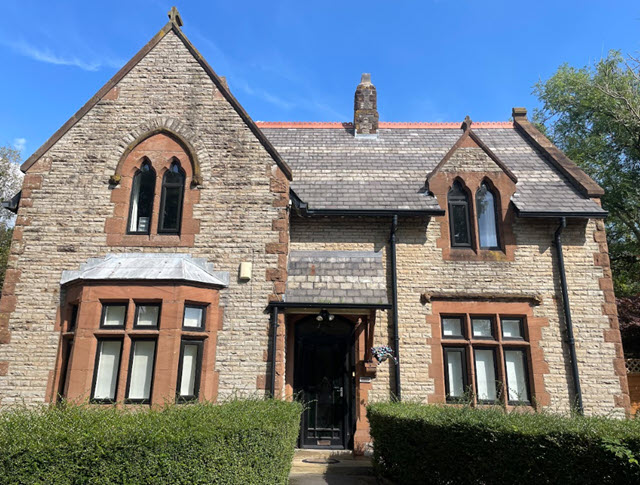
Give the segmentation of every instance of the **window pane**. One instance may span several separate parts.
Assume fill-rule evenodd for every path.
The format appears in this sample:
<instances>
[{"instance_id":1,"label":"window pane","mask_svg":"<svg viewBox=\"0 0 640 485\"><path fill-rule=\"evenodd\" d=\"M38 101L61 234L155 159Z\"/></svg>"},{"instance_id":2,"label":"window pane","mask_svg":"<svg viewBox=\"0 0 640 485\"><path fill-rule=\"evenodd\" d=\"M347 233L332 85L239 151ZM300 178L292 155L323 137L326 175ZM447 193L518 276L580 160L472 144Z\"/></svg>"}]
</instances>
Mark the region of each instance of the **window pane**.
<instances>
[{"instance_id":1,"label":"window pane","mask_svg":"<svg viewBox=\"0 0 640 485\"><path fill-rule=\"evenodd\" d=\"M522 331L521 319L512 319L506 318L501 320L502 326L502 334L504 338L523 338Z\"/></svg>"},{"instance_id":2,"label":"window pane","mask_svg":"<svg viewBox=\"0 0 640 485\"><path fill-rule=\"evenodd\" d=\"M69 320L68 329L69 331L74 330L77 324L78 314L78 310L79 308L77 304L76 305L72 305L71 310L71 315Z\"/></svg>"},{"instance_id":3,"label":"window pane","mask_svg":"<svg viewBox=\"0 0 640 485\"><path fill-rule=\"evenodd\" d=\"M459 398L463 396L464 392L464 376L463 372L464 360L463 351L460 349L445 349L445 368L448 387L448 396L454 398Z\"/></svg>"},{"instance_id":4,"label":"window pane","mask_svg":"<svg viewBox=\"0 0 640 485\"><path fill-rule=\"evenodd\" d=\"M132 354L131 372L129 385L128 396L129 399L149 399L153 373L153 366L155 350L155 341L148 341L138 340L133 343L134 346Z\"/></svg>"},{"instance_id":5,"label":"window pane","mask_svg":"<svg viewBox=\"0 0 640 485\"><path fill-rule=\"evenodd\" d=\"M473 337L493 337L492 324L492 320L489 318L472 318Z\"/></svg>"},{"instance_id":6,"label":"window pane","mask_svg":"<svg viewBox=\"0 0 640 485\"><path fill-rule=\"evenodd\" d=\"M474 353L475 355L475 362L478 399L484 401L496 401L496 378L494 360L494 354L493 350L483 349L476 349Z\"/></svg>"},{"instance_id":7,"label":"window pane","mask_svg":"<svg viewBox=\"0 0 640 485\"><path fill-rule=\"evenodd\" d=\"M183 326L191 328L202 328L202 324L204 309L203 307L190 306L186 306L185 309Z\"/></svg>"},{"instance_id":8,"label":"window pane","mask_svg":"<svg viewBox=\"0 0 640 485\"><path fill-rule=\"evenodd\" d=\"M454 243L460 245L466 245L470 244L469 227L468 229L467 204L456 204L450 206L451 210L451 222L453 229L453 233Z\"/></svg>"},{"instance_id":9,"label":"window pane","mask_svg":"<svg viewBox=\"0 0 640 485\"><path fill-rule=\"evenodd\" d=\"M102 325L106 327L113 326L125 326L126 305L104 305L104 319Z\"/></svg>"},{"instance_id":10,"label":"window pane","mask_svg":"<svg viewBox=\"0 0 640 485\"><path fill-rule=\"evenodd\" d=\"M198 364L199 345L195 344L185 344L183 347L182 366L181 381L179 385L179 396L186 397L196 396L195 381L196 383L196 375Z\"/></svg>"},{"instance_id":11,"label":"window pane","mask_svg":"<svg viewBox=\"0 0 640 485\"><path fill-rule=\"evenodd\" d=\"M512 402L518 401L529 402L529 396L526 381L525 353L521 350L505 350L504 354L506 367L508 391L508 399Z\"/></svg>"},{"instance_id":12,"label":"window pane","mask_svg":"<svg viewBox=\"0 0 640 485\"><path fill-rule=\"evenodd\" d=\"M155 184L155 174L146 163L141 170L134 177L132 188L129 231L134 232L148 232L149 228L149 223L153 209L153 204Z\"/></svg>"},{"instance_id":13,"label":"window pane","mask_svg":"<svg viewBox=\"0 0 640 485\"><path fill-rule=\"evenodd\" d=\"M164 205L162 217L162 225L161 229L167 231L178 231L179 223L179 218L181 206L181 199L182 187L164 187Z\"/></svg>"},{"instance_id":14,"label":"window pane","mask_svg":"<svg viewBox=\"0 0 640 485\"><path fill-rule=\"evenodd\" d=\"M463 337L462 328L462 319L459 317L448 317L442 319L442 332L443 336L447 337L452 336L456 336Z\"/></svg>"},{"instance_id":15,"label":"window pane","mask_svg":"<svg viewBox=\"0 0 640 485\"><path fill-rule=\"evenodd\" d=\"M157 327L158 323L159 312L160 308L156 305L139 305L137 308L137 317L136 326Z\"/></svg>"},{"instance_id":16,"label":"window pane","mask_svg":"<svg viewBox=\"0 0 640 485\"><path fill-rule=\"evenodd\" d=\"M120 353L122 341L99 341L97 370L95 378L94 392L93 399L115 400L117 380L120 362Z\"/></svg>"},{"instance_id":17,"label":"window pane","mask_svg":"<svg viewBox=\"0 0 640 485\"><path fill-rule=\"evenodd\" d=\"M494 196L484 183L476 194L476 202L478 214L478 228L481 248L494 248L498 247L498 241L496 223L496 210Z\"/></svg>"}]
</instances>

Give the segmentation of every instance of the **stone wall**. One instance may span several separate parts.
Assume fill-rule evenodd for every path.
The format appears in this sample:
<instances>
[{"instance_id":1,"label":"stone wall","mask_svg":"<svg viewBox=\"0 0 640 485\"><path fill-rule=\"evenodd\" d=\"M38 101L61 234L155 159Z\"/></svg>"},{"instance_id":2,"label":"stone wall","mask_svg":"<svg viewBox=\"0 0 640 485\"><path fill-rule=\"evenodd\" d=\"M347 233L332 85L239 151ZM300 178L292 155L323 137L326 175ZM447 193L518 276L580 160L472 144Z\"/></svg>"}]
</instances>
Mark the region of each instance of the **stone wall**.
<instances>
[{"instance_id":1,"label":"stone wall","mask_svg":"<svg viewBox=\"0 0 640 485\"><path fill-rule=\"evenodd\" d=\"M403 399L416 399L427 403L434 392L434 381L428 371L432 360L430 344L431 326L426 322L433 305L421 298L421 294L436 292L463 295L511 294L515 297L541 298L541 303L532 308L534 318L546 319L550 325L541 328L541 345L548 370L543 379L545 390L550 399L545 407L551 410L565 412L571 408L573 387L567 347L564 343L564 322L555 249L551 244L558 222L554 220L516 219L513 228L516 244L514 261L445 261L436 243L440 237L441 224L420 218L400 218L398 228L397 261L401 370ZM624 393L614 367L617 344L605 341L605 332L609 327L609 318L603 314L604 294L600 287L603 269L594 262L594 254L599 254L596 221L580 222L571 221L563 234L564 253L585 410L586 414L603 413L624 414L624 408L619 406L619 399ZM384 250L384 262L388 266L387 244L390 224L389 219L293 218L291 228L291 248L298 250ZM390 390L390 370L386 364L380 367L370 395L373 400L387 398ZM385 312L380 313L375 335L376 345L391 343L392 333L388 327Z\"/></svg>"},{"instance_id":2,"label":"stone wall","mask_svg":"<svg viewBox=\"0 0 640 485\"><path fill-rule=\"evenodd\" d=\"M208 75L171 30L123 79L31 167L25 179L9 266L8 280L0 306L0 396L2 405L42 403L55 363L60 333L54 330L61 299L59 282L62 270L76 269L90 257L100 257L110 252L183 252L212 261L218 270L229 271L232 276L229 288L221 292L221 303L224 307L223 327L218 336L216 369L219 373L219 389L222 396L236 392L255 393L258 379L268 371L264 351L268 346L269 317L264 311L269 299L278 297L274 282L266 278L267 270L277 268L287 250L286 238L281 233L281 221L286 219L288 182L270 156L230 104L218 91ZM198 186L199 200L193 207L193 218L201 222L192 247L180 247L168 243L166 247L108 246L105 230L106 219L114 216L113 191L124 190L122 186L110 187L109 182L126 147L144 131L165 127L187 140L197 151L203 182ZM238 266L243 261L253 262L253 278L247 282L237 281Z\"/></svg>"}]
</instances>

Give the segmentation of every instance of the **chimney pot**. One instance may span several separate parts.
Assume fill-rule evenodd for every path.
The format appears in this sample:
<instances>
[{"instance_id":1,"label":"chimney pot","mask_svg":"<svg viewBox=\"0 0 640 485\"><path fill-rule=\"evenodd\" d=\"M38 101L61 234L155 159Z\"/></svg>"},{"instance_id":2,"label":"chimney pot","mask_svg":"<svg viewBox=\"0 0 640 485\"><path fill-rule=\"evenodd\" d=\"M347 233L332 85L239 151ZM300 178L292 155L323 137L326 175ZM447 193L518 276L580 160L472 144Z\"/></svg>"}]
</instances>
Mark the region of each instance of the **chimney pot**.
<instances>
[{"instance_id":1,"label":"chimney pot","mask_svg":"<svg viewBox=\"0 0 640 485\"><path fill-rule=\"evenodd\" d=\"M362 137L373 138L377 137L379 115L377 109L377 92L375 87L371 82L371 73L363 73L360 84L357 86L354 99L354 133L356 137Z\"/></svg>"}]
</instances>

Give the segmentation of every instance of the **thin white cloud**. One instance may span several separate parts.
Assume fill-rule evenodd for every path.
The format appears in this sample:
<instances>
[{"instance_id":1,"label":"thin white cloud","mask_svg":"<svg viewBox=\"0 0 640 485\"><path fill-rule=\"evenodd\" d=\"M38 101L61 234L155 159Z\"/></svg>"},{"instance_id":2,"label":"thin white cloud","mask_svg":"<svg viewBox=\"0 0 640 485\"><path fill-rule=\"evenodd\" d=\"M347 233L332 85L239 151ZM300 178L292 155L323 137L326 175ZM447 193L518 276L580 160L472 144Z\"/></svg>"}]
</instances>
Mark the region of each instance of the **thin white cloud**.
<instances>
[{"instance_id":1,"label":"thin white cloud","mask_svg":"<svg viewBox=\"0 0 640 485\"><path fill-rule=\"evenodd\" d=\"M27 142L26 138L15 138L13 142L14 148L22 153L24 150Z\"/></svg>"},{"instance_id":2,"label":"thin white cloud","mask_svg":"<svg viewBox=\"0 0 640 485\"><path fill-rule=\"evenodd\" d=\"M9 42L3 41L1 42L9 47L17 53L21 55L37 61L51 64L76 67L86 71L96 71L103 67L120 68L123 63L117 60L108 58L102 59L94 59L89 61L81 59L75 56L66 56L55 53L48 47L41 48L33 45L24 40L14 40Z\"/></svg>"}]
</instances>

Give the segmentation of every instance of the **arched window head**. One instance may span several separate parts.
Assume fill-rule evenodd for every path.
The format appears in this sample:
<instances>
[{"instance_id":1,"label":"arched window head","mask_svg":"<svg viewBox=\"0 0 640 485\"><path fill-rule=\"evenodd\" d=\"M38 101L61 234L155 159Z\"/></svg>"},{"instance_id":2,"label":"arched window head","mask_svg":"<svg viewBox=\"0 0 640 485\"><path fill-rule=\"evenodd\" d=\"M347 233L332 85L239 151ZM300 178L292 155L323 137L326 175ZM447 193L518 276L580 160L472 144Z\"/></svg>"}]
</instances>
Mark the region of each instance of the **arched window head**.
<instances>
[{"instance_id":1,"label":"arched window head","mask_svg":"<svg viewBox=\"0 0 640 485\"><path fill-rule=\"evenodd\" d=\"M471 236L469 210L469 199L467 194L460 183L456 180L448 194L449 222L452 247L471 247Z\"/></svg>"},{"instance_id":2,"label":"arched window head","mask_svg":"<svg viewBox=\"0 0 640 485\"><path fill-rule=\"evenodd\" d=\"M497 210L495 197L490 188L486 183L482 183L476 194L477 217L480 248L485 249L495 249L499 247L499 241L497 227Z\"/></svg>"},{"instance_id":3,"label":"arched window head","mask_svg":"<svg viewBox=\"0 0 640 485\"><path fill-rule=\"evenodd\" d=\"M145 160L133 178L130 207L130 211L128 227L128 232L135 234L149 234L153 209L156 174L148 160Z\"/></svg>"},{"instance_id":4,"label":"arched window head","mask_svg":"<svg viewBox=\"0 0 640 485\"><path fill-rule=\"evenodd\" d=\"M173 161L163 177L161 199L158 233L169 233L178 234L180 231L185 179L185 175L178 161Z\"/></svg>"}]
</instances>

